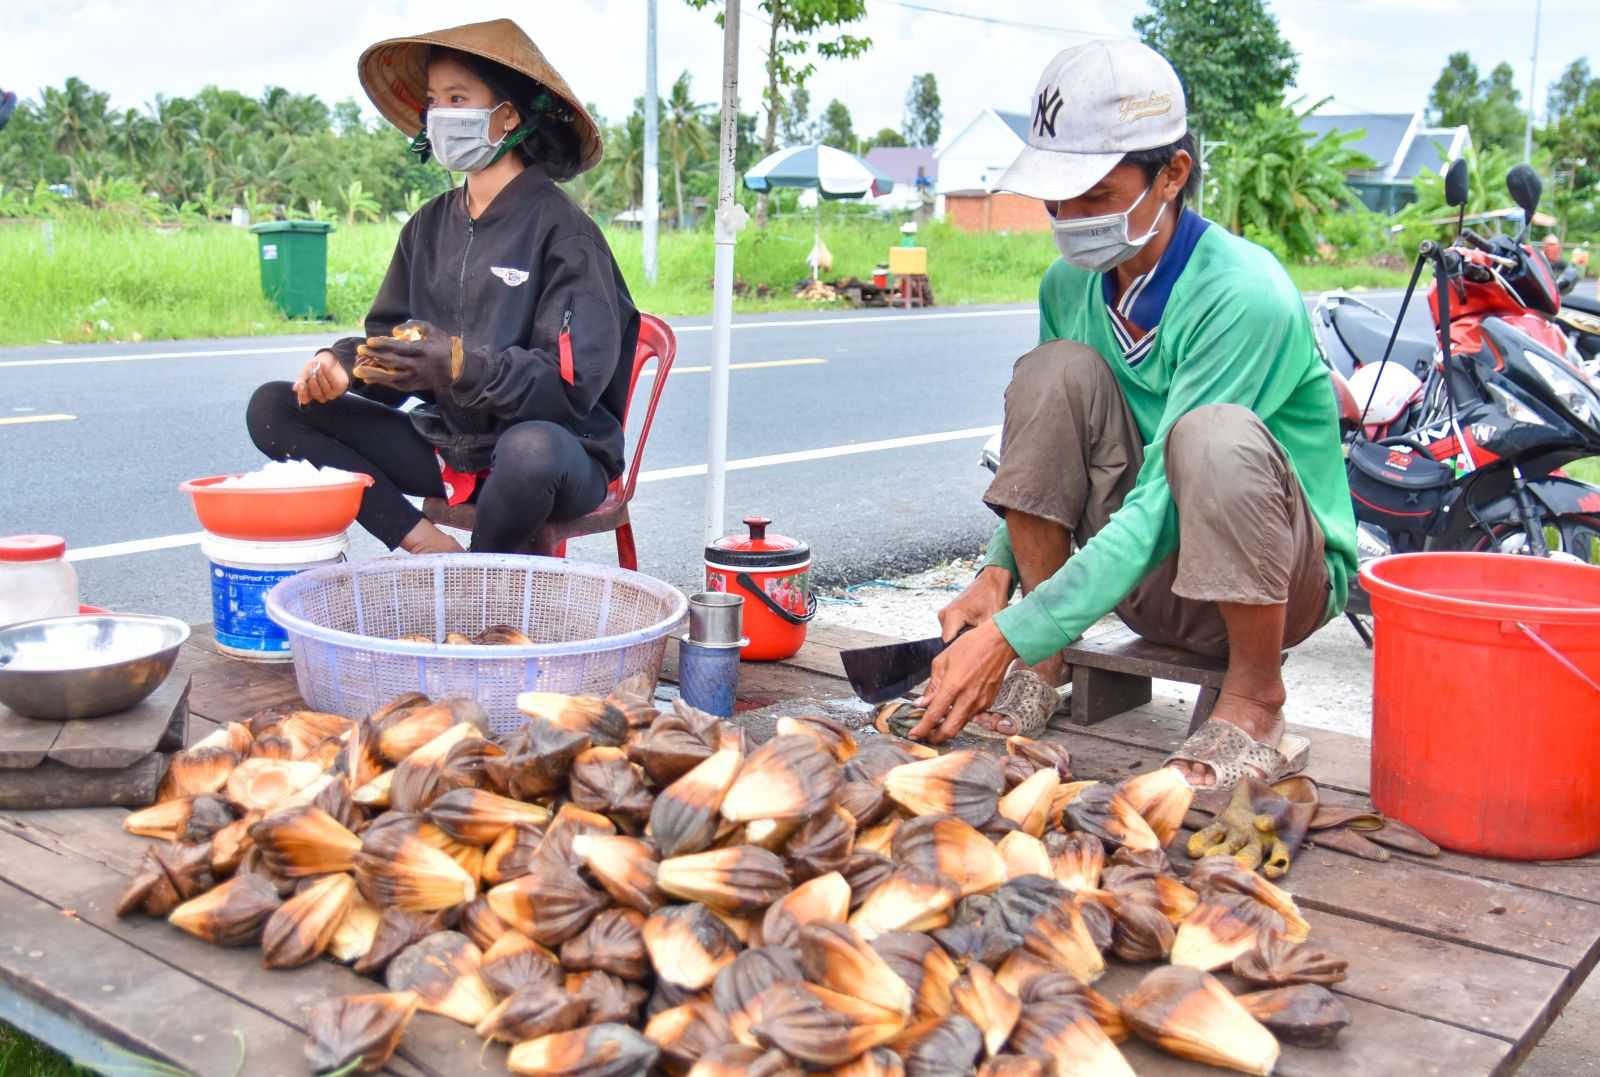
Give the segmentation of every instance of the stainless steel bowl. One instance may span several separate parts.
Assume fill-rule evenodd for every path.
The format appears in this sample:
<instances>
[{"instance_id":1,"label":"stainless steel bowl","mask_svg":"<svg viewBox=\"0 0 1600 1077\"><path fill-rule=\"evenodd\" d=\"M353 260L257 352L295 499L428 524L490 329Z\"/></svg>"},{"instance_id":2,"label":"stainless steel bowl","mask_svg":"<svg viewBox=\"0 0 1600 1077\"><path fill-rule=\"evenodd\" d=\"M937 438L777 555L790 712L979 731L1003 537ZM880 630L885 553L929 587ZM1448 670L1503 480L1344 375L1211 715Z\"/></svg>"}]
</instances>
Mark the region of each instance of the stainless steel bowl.
<instances>
[{"instance_id":1,"label":"stainless steel bowl","mask_svg":"<svg viewBox=\"0 0 1600 1077\"><path fill-rule=\"evenodd\" d=\"M190 628L182 621L169 617L118 613L38 619L0 628L0 701L17 713L37 718L66 720L99 717L126 710L149 696L169 674Z\"/></svg>"}]
</instances>

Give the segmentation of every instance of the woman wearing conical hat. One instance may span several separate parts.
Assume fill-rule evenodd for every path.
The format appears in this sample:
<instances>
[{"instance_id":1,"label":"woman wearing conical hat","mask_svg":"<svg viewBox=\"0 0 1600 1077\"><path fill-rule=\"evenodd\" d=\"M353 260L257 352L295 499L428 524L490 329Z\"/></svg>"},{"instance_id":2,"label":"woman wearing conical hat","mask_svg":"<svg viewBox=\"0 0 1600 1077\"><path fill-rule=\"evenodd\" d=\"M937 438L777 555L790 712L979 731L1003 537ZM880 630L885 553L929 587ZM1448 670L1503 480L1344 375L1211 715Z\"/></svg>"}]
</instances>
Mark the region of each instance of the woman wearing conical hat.
<instances>
[{"instance_id":1,"label":"woman wearing conical hat","mask_svg":"<svg viewBox=\"0 0 1600 1077\"><path fill-rule=\"evenodd\" d=\"M295 381L264 384L251 400L246 419L254 444L272 458L295 458L373 475L357 520L385 544L415 553L457 551L460 546L419 512L404 495L441 497L477 505L474 551L512 551L524 546L547 520L571 519L595 509L622 468L622 425L640 319L600 228L556 185L595 165L603 154L599 128L566 83L515 22L498 20L376 43L358 61L362 86L382 114L412 141L414 151L465 177L462 185L429 201L402 228L397 249L365 323L366 336L341 339L315 354ZM407 411L399 406L414 396L421 403Z\"/></svg>"}]
</instances>

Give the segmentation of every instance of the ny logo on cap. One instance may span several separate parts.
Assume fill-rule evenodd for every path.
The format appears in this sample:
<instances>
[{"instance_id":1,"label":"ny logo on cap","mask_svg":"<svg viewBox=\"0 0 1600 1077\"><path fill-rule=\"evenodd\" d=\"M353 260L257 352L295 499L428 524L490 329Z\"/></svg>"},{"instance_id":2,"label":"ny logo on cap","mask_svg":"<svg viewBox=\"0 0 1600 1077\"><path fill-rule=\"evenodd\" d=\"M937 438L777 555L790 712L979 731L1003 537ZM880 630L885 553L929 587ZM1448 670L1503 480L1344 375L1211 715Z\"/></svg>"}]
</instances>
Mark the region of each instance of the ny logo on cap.
<instances>
[{"instance_id":1,"label":"ny logo on cap","mask_svg":"<svg viewBox=\"0 0 1600 1077\"><path fill-rule=\"evenodd\" d=\"M1033 125L1034 131L1042 137L1056 138L1056 121L1063 104L1062 96L1058 88L1053 87L1040 93L1037 102Z\"/></svg>"}]
</instances>

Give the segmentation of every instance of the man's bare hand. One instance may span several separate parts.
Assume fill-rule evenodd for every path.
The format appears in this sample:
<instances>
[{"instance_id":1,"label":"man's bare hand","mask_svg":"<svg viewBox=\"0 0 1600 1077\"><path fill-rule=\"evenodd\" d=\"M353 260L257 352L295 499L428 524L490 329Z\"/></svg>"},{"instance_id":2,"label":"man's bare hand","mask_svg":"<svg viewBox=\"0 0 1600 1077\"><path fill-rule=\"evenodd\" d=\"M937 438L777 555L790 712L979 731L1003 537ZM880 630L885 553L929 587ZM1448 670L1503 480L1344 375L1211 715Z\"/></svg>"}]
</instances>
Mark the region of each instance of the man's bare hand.
<instances>
[{"instance_id":1,"label":"man's bare hand","mask_svg":"<svg viewBox=\"0 0 1600 1077\"><path fill-rule=\"evenodd\" d=\"M991 617L952 643L933 663L931 679L917 705L927 708L922 721L907 734L912 739L927 739L933 743L940 743L955 736L973 716L986 710L996 698L1005 674L1017 656Z\"/></svg>"},{"instance_id":2,"label":"man's bare hand","mask_svg":"<svg viewBox=\"0 0 1600 1077\"><path fill-rule=\"evenodd\" d=\"M304 369L300 377L292 386L298 401L302 405L313 402L324 403L329 402L344 394L350 388L350 379L332 351L322 350L317 353Z\"/></svg>"},{"instance_id":3,"label":"man's bare hand","mask_svg":"<svg viewBox=\"0 0 1600 1077\"><path fill-rule=\"evenodd\" d=\"M1008 604L1010 585L1010 574L997 566L990 566L982 571L956 598L938 612L942 639L949 643L964 628L979 626L989 621Z\"/></svg>"}]
</instances>

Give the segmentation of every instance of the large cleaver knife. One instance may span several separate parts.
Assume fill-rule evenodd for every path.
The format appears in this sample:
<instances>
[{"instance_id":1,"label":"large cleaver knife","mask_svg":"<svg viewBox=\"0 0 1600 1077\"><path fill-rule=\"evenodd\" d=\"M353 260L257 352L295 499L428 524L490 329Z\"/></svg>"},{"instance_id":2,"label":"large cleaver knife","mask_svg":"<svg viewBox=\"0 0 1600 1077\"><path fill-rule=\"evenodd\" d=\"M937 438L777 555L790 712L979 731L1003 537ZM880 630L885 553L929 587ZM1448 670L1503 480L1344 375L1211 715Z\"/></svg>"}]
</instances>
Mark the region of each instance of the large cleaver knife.
<instances>
[{"instance_id":1,"label":"large cleaver knife","mask_svg":"<svg viewBox=\"0 0 1600 1077\"><path fill-rule=\"evenodd\" d=\"M840 651L840 657L851 687L862 700L871 703L880 703L905 694L914 686L929 677L933 660L950 645L938 636L914 641Z\"/></svg>"}]
</instances>

